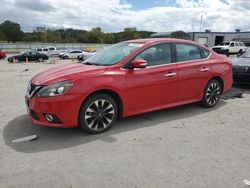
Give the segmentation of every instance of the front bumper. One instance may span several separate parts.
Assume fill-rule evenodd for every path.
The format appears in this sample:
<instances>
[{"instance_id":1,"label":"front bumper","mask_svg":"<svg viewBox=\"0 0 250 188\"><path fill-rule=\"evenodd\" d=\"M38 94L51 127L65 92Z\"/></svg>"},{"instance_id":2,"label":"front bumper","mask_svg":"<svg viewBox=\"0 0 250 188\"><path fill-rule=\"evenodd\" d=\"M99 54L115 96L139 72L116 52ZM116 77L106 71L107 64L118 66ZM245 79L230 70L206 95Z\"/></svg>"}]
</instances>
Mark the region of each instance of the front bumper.
<instances>
[{"instance_id":1,"label":"front bumper","mask_svg":"<svg viewBox=\"0 0 250 188\"><path fill-rule=\"evenodd\" d=\"M243 83L250 84L250 74L234 74L233 77L234 82L239 83Z\"/></svg>"},{"instance_id":2,"label":"front bumper","mask_svg":"<svg viewBox=\"0 0 250 188\"><path fill-rule=\"evenodd\" d=\"M246 66L233 66L233 78L234 82L241 83L245 83L250 84L250 67Z\"/></svg>"},{"instance_id":3,"label":"front bumper","mask_svg":"<svg viewBox=\"0 0 250 188\"><path fill-rule=\"evenodd\" d=\"M26 95L25 99L28 113L33 123L38 125L54 127L62 128L66 128L77 127L78 125L78 116L81 105L84 99L84 96L80 95L65 95L53 97L41 98L35 95L33 97L29 99ZM49 122L45 117L46 113L54 116L60 121L53 122Z\"/></svg>"},{"instance_id":4,"label":"front bumper","mask_svg":"<svg viewBox=\"0 0 250 188\"><path fill-rule=\"evenodd\" d=\"M212 50L219 54L226 54L227 50L225 49L213 48Z\"/></svg>"}]
</instances>

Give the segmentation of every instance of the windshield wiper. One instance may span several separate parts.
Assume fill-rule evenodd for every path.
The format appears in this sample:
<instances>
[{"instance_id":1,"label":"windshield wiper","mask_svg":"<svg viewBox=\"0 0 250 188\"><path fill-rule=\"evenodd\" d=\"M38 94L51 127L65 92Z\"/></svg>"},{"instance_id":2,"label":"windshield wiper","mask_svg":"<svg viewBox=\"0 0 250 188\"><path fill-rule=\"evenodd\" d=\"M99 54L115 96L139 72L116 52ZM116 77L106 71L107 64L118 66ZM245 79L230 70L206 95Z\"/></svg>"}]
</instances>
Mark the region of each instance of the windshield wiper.
<instances>
[{"instance_id":1,"label":"windshield wiper","mask_svg":"<svg viewBox=\"0 0 250 188\"><path fill-rule=\"evenodd\" d=\"M101 64L98 64L89 62L85 62L82 64L89 65L96 65L97 66Z\"/></svg>"}]
</instances>

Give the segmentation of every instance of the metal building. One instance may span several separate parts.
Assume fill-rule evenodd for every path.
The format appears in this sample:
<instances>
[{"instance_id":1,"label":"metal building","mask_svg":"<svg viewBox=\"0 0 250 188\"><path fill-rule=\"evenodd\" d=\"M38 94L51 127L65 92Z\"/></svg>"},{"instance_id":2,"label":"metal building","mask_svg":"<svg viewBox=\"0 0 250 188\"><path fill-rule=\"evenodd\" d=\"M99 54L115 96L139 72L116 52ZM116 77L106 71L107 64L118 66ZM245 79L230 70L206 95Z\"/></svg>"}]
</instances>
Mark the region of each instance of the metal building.
<instances>
[{"instance_id":1,"label":"metal building","mask_svg":"<svg viewBox=\"0 0 250 188\"><path fill-rule=\"evenodd\" d=\"M192 32L186 33L182 31L162 32L152 34L151 37L159 37L174 38L189 39L200 43L205 45L209 47L215 46L225 41L243 41L246 46L250 46L250 31L248 31L240 32L240 30L236 30L236 32L212 32L209 30L204 31L206 32Z\"/></svg>"},{"instance_id":2,"label":"metal building","mask_svg":"<svg viewBox=\"0 0 250 188\"><path fill-rule=\"evenodd\" d=\"M190 36L191 36L191 40L195 41L208 46L211 47L219 44L225 41L243 41L246 46L250 46L250 31L246 32L242 32L238 31L234 32L210 32L209 30L205 32L189 32Z\"/></svg>"}]
</instances>

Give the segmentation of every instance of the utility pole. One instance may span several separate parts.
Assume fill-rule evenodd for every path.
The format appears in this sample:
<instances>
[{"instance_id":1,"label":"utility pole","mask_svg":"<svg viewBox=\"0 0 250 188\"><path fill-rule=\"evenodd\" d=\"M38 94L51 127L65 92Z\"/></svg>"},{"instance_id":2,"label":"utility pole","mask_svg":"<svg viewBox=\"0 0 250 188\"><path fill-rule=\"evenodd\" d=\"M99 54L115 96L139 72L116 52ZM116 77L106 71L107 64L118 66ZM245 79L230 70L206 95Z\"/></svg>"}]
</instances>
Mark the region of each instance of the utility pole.
<instances>
[{"instance_id":1,"label":"utility pole","mask_svg":"<svg viewBox=\"0 0 250 188\"><path fill-rule=\"evenodd\" d=\"M200 33L202 30L202 24L203 18L203 14L201 15L200 24Z\"/></svg>"},{"instance_id":2,"label":"utility pole","mask_svg":"<svg viewBox=\"0 0 250 188\"><path fill-rule=\"evenodd\" d=\"M44 24L44 43L46 43L46 26Z\"/></svg>"}]
</instances>

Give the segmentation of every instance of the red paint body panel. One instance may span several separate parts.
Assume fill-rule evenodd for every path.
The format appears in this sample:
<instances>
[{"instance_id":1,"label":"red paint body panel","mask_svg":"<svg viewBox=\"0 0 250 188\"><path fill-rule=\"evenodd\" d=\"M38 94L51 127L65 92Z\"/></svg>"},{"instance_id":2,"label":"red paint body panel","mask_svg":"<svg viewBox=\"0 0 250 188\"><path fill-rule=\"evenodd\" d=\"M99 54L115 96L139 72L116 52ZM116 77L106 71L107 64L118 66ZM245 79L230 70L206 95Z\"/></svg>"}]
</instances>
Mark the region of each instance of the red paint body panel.
<instances>
[{"instance_id":1,"label":"red paint body panel","mask_svg":"<svg viewBox=\"0 0 250 188\"><path fill-rule=\"evenodd\" d=\"M0 49L0 59L3 58L5 58L7 56L5 51L4 51Z\"/></svg>"},{"instance_id":2,"label":"red paint body panel","mask_svg":"<svg viewBox=\"0 0 250 188\"><path fill-rule=\"evenodd\" d=\"M36 124L64 128L73 127L77 127L80 108L85 99L93 93L100 90L109 90L117 94L120 98L123 106L122 113L123 117L180 105L200 101L202 100L204 89L207 83L211 78L218 77L223 81L224 87L224 91L228 90L232 85L232 68L231 64L227 58L217 54L208 49L211 53L209 57L210 58L182 63L181 62L152 67L148 67L141 69L124 69L123 66L133 57L141 51L150 46L157 44L175 41L200 45L191 41L172 39L144 39L142 40L133 40L128 42L138 42L143 43L143 46L133 52L116 64L111 66L98 66L78 64L72 64L53 68L40 73L33 77L32 83L36 85L44 86L67 80L69 80L75 84L68 92L60 96L41 98L36 95L29 99L29 108L36 112L40 120L36 120L31 116L32 121ZM44 117L43 113L48 113L56 115L63 123L48 123ZM202 68L209 68L209 72L201 72ZM165 76L172 73L176 73L176 76Z\"/></svg>"}]
</instances>

